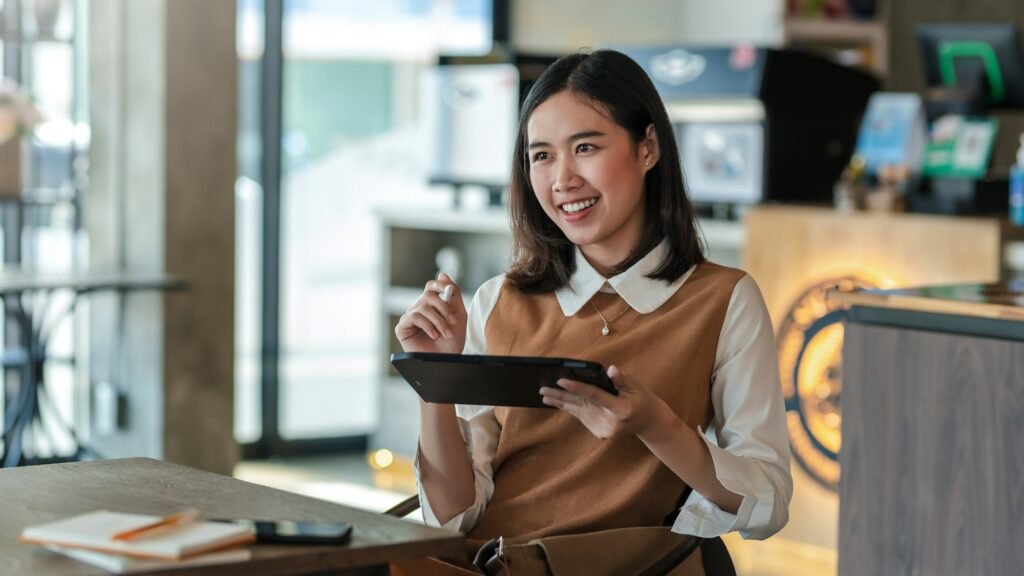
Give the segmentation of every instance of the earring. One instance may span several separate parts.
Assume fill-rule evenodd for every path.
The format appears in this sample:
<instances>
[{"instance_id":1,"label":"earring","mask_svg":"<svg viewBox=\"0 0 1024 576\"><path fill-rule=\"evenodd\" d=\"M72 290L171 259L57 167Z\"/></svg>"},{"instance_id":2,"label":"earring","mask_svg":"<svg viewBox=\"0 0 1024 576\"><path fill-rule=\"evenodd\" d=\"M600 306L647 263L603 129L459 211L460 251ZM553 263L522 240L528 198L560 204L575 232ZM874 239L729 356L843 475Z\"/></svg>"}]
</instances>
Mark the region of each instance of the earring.
<instances>
[{"instance_id":1,"label":"earring","mask_svg":"<svg viewBox=\"0 0 1024 576\"><path fill-rule=\"evenodd\" d=\"M650 163L650 161L648 160L646 160L644 165L646 166L644 167L649 167Z\"/></svg>"}]
</instances>

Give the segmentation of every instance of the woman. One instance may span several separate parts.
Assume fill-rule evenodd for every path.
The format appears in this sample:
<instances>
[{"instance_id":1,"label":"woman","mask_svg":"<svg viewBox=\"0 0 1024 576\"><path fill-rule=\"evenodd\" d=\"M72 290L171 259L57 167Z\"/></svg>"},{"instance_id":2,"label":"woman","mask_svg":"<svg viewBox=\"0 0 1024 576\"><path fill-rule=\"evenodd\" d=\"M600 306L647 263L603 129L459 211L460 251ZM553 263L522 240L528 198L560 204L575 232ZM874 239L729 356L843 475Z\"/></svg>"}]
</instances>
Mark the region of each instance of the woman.
<instances>
[{"instance_id":1,"label":"woman","mask_svg":"<svg viewBox=\"0 0 1024 576\"><path fill-rule=\"evenodd\" d=\"M444 274L430 283L395 328L405 351L567 357L601 362L620 393L616 396L575 380L559 381L560 388L542 388L543 401L557 410L421 404L421 432L417 468L426 522L462 530L476 543L500 536L512 544L553 536L668 523L673 532L707 538L737 530L746 537L766 538L785 525L792 489L788 447L771 322L755 282L743 272L706 262L693 208L687 198L671 124L656 89L641 68L621 52L599 51L565 57L550 66L531 88L523 105L510 185L510 208L516 258L506 273L482 285L467 313L458 287ZM713 439L702 432L713 426Z\"/></svg>"}]
</instances>

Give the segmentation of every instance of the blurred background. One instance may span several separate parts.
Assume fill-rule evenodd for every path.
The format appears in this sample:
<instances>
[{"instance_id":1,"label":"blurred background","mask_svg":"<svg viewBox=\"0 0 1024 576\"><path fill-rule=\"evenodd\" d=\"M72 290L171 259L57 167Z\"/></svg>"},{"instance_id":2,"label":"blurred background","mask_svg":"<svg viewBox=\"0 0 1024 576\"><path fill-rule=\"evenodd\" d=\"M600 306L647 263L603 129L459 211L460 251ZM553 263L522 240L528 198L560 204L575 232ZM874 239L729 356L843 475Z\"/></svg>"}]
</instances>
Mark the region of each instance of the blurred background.
<instances>
[{"instance_id":1,"label":"blurred background","mask_svg":"<svg viewBox=\"0 0 1024 576\"><path fill-rule=\"evenodd\" d=\"M417 396L389 365L395 323L430 278L445 270L471 292L505 268L510 252L504 195L520 103L531 81L559 55L611 47L631 54L653 77L673 120L687 181L713 261L747 269L760 284L776 326L797 483L789 527L765 544L727 540L742 574L835 574L838 556L843 322L847 306L826 298L826 291L1017 281L1024 277L1024 114L1024 69L1019 35L1024 9L1016 0L719 0L545 0L0 0L0 240L2 247L3 465L145 455L379 511L415 492L411 465L418 427Z\"/></svg>"}]
</instances>

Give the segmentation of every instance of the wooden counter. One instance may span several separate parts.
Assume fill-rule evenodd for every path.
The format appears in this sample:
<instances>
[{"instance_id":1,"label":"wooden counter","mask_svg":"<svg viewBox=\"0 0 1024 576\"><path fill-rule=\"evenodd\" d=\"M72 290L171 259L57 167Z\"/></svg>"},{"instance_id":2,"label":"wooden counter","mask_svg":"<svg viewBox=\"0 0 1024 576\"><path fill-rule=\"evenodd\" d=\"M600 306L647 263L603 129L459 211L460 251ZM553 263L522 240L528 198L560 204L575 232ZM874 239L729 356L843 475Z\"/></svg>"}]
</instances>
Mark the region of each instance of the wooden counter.
<instances>
[{"instance_id":1,"label":"wooden counter","mask_svg":"<svg viewBox=\"0 0 1024 576\"><path fill-rule=\"evenodd\" d=\"M1017 320L1024 320L1024 282L1017 281L1008 283L935 286L901 289L846 292L829 292L828 300L854 305L893 310L899 310L971 317Z\"/></svg>"},{"instance_id":2,"label":"wooden counter","mask_svg":"<svg viewBox=\"0 0 1024 576\"><path fill-rule=\"evenodd\" d=\"M887 574L1018 574L1024 561L1024 509L1024 452L1020 445L1024 430L1024 283L939 286L898 290L869 290L846 294L830 293L829 300L851 305L843 349L843 404L839 530L839 572L840 576Z\"/></svg>"}]
</instances>

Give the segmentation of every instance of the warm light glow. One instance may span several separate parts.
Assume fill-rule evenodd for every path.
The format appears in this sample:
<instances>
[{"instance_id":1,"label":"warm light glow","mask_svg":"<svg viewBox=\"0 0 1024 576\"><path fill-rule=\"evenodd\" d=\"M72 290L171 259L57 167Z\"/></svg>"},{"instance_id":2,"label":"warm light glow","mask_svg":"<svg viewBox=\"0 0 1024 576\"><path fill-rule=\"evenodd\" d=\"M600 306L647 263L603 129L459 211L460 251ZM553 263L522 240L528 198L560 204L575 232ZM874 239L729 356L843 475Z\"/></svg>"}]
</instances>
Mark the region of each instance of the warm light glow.
<instances>
[{"instance_id":1,"label":"warm light glow","mask_svg":"<svg viewBox=\"0 0 1024 576\"><path fill-rule=\"evenodd\" d=\"M372 453L371 454L369 460L371 467L377 470L381 470L387 468L393 464L394 460L394 455L389 449L379 449Z\"/></svg>"},{"instance_id":2,"label":"warm light glow","mask_svg":"<svg viewBox=\"0 0 1024 576\"><path fill-rule=\"evenodd\" d=\"M798 393L806 407L804 411L806 422L814 438L833 453L838 453L840 446L840 415L838 411L838 398L841 387L839 380L841 352L844 331L842 324L832 324L820 331L814 338L807 342L802 361L799 367ZM806 405L813 402L813 406Z\"/></svg>"}]
</instances>

